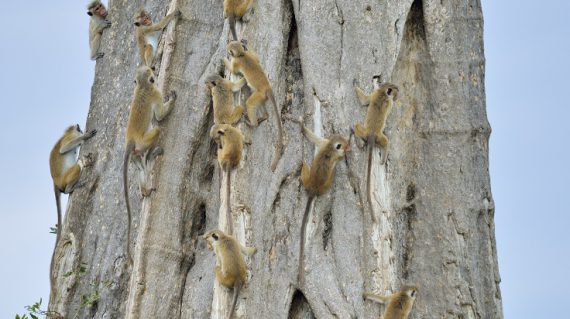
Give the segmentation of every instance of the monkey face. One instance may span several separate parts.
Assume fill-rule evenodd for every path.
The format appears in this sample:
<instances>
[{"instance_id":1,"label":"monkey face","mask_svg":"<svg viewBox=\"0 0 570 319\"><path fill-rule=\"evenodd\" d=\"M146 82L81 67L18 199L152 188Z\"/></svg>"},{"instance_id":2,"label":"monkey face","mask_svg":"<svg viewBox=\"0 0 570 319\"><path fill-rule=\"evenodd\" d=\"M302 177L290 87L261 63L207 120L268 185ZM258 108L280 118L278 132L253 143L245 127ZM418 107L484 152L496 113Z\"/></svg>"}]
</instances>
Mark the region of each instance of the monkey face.
<instances>
[{"instance_id":1,"label":"monkey face","mask_svg":"<svg viewBox=\"0 0 570 319\"><path fill-rule=\"evenodd\" d=\"M93 16L93 14L97 15L101 17L106 17L108 13L105 7L102 3L98 2L93 6L91 7L87 13L89 16Z\"/></svg>"},{"instance_id":2,"label":"monkey face","mask_svg":"<svg viewBox=\"0 0 570 319\"><path fill-rule=\"evenodd\" d=\"M413 286L404 286L402 289L409 298L415 299L417 295L418 289L417 287Z\"/></svg>"},{"instance_id":3,"label":"monkey face","mask_svg":"<svg viewBox=\"0 0 570 319\"><path fill-rule=\"evenodd\" d=\"M149 66L141 65L137 70L136 78L135 82L137 85L144 86L154 85L155 81L154 74L151 68L147 67Z\"/></svg>"},{"instance_id":4,"label":"monkey face","mask_svg":"<svg viewBox=\"0 0 570 319\"><path fill-rule=\"evenodd\" d=\"M396 85L389 83L386 82L381 84L378 89L379 90L388 98L391 98L395 102L398 98L399 89Z\"/></svg>"},{"instance_id":5,"label":"monkey face","mask_svg":"<svg viewBox=\"0 0 570 319\"><path fill-rule=\"evenodd\" d=\"M333 135L330 140L329 144L332 149L333 153L334 153L336 158L340 158L344 157L346 153L351 151L351 148L349 143L348 140L343 137L339 135Z\"/></svg>"},{"instance_id":6,"label":"monkey face","mask_svg":"<svg viewBox=\"0 0 570 319\"><path fill-rule=\"evenodd\" d=\"M219 83L222 79L220 75L215 74L208 77L205 82L206 85L210 90L218 85L219 85Z\"/></svg>"},{"instance_id":7,"label":"monkey face","mask_svg":"<svg viewBox=\"0 0 570 319\"><path fill-rule=\"evenodd\" d=\"M212 230L214 231L210 231L205 234L204 234L202 238L207 241L207 245L209 250L213 250L213 248L217 243L217 242L222 236L222 235L221 231L217 230Z\"/></svg>"},{"instance_id":8,"label":"monkey face","mask_svg":"<svg viewBox=\"0 0 570 319\"><path fill-rule=\"evenodd\" d=\"M152 25L152 20L150 16L145 10L141 10L138 16L136 17L134 25L138 27L139 26L148 26Z\"/></svg>"},{"instance_id":9,"label":"monkey face","mask_svg":"<svg viewBox=\"0 0 570 319\"><path fill-rule=\"evenodd\" d=\"M242 43L238 41L232 41L227 45L227 49L231 56L234 57L239 57L244 55L246 50Z\"/></svg>"}]
</instances>

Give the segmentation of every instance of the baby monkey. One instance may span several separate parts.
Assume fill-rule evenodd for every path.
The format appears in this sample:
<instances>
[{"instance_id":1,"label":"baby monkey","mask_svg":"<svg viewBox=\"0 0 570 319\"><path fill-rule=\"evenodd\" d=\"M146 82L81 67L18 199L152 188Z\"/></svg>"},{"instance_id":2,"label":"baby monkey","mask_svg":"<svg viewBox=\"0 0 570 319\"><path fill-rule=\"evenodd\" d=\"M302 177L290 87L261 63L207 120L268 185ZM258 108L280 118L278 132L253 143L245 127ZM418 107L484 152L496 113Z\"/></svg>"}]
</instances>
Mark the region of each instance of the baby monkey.
<instances>
[{"instance_id":1,"label":"baby monkey","mask_svg":"<svg viewBox=\"0 0 570 319\"><path fill-rule=\"evenodd\" d=\"M250 256L256 252L256 248L252 247L246 247L242 245L233 237L226 234L219 230L213 230L206 233L203 237L207 242L210 250L214 250L217 262L214 270L216 278L221 285L233 290L232 304L228 314L227 319L231 319L234 312L237 301L238 295L246 280L247 270L243 254Z\"/></svg>"},{"instance_id":2,"label":"baby monkey","mask_svg":"<svg viewBox=\"0 0 570 319\"><path fill-rule=\"evenodd\" d=\"M368 146L367 181L367 194L372 220L376 223L376 219L372 206L372 191L371 186L372 154L375 142L382 148L382 153L381 164L384 165L387 159L389 140L383 132L385 126L386 120L393 106L394 101L397 101L399 89L396 85L389 83L380 83L379 76L373 76L374 90L370 95L366 95L358 86L354 80L355 91L361 105L369 107L366 116L364 126L359 123L356 124L355 131L355 135L367 141Z\"/></svg>"},{"instance_id":3,"label":"baby monkey","mask_svg":"<svg viewBox=\"0 0 570 319\"><path fill-rule=\"evenodd\" d=\"M60 238L62 225L61 206L60 201L61 193L70 194L75 188L80 177L81 171L84 167L91 165L90 161L86 163L77 159L78 148L85 142L96 134L96 129L84 134L81 130L79 124L66 128L63 135L57 142L51 151L49 160L51 176L53 180L57 211L57 231L56 244Z\"/></svg>"},{"instance_id":4,"label":"baby monkey","mask_svg":"<svg viewBox=\"0 0 570 319\"><path fill-rule=\"evenodd\" d=\"M132 260L130 253L129 241L130 239L131 211L128 193L129 186L128 181L128 163L131 155L139 156L142 158L145 152L154 148L158 139L160 131L159 127L153 127L152 122L154 118L159 122L170 113L174 105L176 98L176 92L172 90L170 99L163 103L163 97L155 82L155 77L152 70L147 66L143 65L137 69L135 81L136 85L133 98L130 109L129 117L126 132L126 147L123 164L123 173L124 195L128 214L127 237L127 244L126 253L132 265Z\"/></svg>"},{"instance_id":5,"label":"baby monkey","mask_svg":"<svg viewBox=\"0 0 570 319\"><path fill-rule=\"evenodd\" d=\"M175 11L165 16L160 22L153 24L150 14L145 9L140 9L138 13L135 17L134 25L137 27L136 34L137 43L142 62L147 66L151 66L158 47L158 42L163 30L168 24L172 20L180 16L180 12L177 7Z\"/></svg>"},{"instance_id":6,"label":"baby monkey","mask_svg":"<svg viewBox=\"0 0 570 319\"><path fill-rule=\"evenodd\" d=\"M316 197L323 194L330 189L334 181L336 163L343 158L347 152L351 150L349 142L347 139L339 135L333 135L326 139L322 139L317 136L304 125L302 118L298 119L305 136L318 147L318 152L312 163L311 168L304 162L302 167L300 179L309 196L303 217L300 235L300 252L298 270L298 277L299 285L304 284L304 251L306 226L309 213Z\"/></svg>"},{"instance_id":7,"label":"baby monkey","mask_svg":"<svg viewBox=\"0 0 570 319\"><path fill-rule=\"evenodd\" d=\"M218 145L218 152L217 156L220 167L226 174L226 222L229 235L233 235L233 220L231 216L230 191L230 182L231 170L239 165L242 156L243 142L244 138L240 130L228 124L215 124L210 131L210 136Z\"/></svg>"},{"instance_id":8,"label":"baby monkey","mask_svg":"<svg viewBox=\"0 0 570 319\"><path fill-rule=\"evenodd\" d=\"M106 19L108 13L105 7L100 0L95 0L91 1L87 7L87 13L90 17L89 36L90 47L91 53L91 60L95 60L100 58L104 56L105 53L99 52L100 43L103 30L111 26L111 22Z\"/></svg>"},{"instance_id":9,"label":"baby monkey","mask_svg":"<svg viewBox=\"0 0 570 319\"><path fill-rule=\"evenodd\" d=\"M230 28L234 41L238 41L238 38L235 26L236 20L241 20L244 16L250 9L254 0L224 0L224 17L228 19Z\"/></svg>"},{"instance_id":10,"label":"baby monkey","mask_svg":"<svg viewBox=\"0 0 570 319\"><path fill-rule=\"evenodd\" d=\"M278 129L278 139L275 152L274 159L271 165L271 170L274 171L283 153L283 132L279 110L275 97L268 79L255 53L247 49L243 43L238 41L232 41L227 45L227 49L232 58L230 63L229 59L224 59L224 63L231 73L236 74L241 73L245 79L252 92L251 96L246 100L246 107L250 124L255 127L259 124L256 113L257 106L262 106L266 115L263 120L267 118L268 113L264 104L269 98L273 105L276 118L276 122Z\"/></svg>"},{"instance_id":11,"label":"baby monkey","mask_svg":"<svg viewBox=\"0 0 570 319\"><path fill-rule=\"evenodd\" d=\"M417 295L418 288L414 286L403 286L400 291L389 296L383 296L371 293L364 293L364 298L383 304L387 304L385 311L381 319L407 319L412 309L415 300Z\"/></svg>"},{"instance_id":12,"label":"baby monkey","mask_svg":"<svg viewBox=\"0 0 570 319\"><path fill-rule=\"evenodd\" d=\"M238 92L246 83L245 77L235 82L222 78L219 74L215 74L208 77L205 82L208 90L211 94L212 98L214 113L214 124L229 124L233 125L239 121L244 109L241 105L234 107L234 92Z\"/></svg>"}]
</instances>

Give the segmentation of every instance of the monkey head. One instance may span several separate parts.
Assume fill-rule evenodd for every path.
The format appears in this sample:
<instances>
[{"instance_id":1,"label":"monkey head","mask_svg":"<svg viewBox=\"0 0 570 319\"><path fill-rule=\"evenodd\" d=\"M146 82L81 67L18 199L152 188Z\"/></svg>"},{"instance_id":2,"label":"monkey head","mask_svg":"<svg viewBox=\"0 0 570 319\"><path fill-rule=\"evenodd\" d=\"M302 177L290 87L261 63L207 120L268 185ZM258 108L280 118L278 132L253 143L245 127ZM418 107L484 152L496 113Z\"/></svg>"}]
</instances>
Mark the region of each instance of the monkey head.
<instances>
[{"instance_id":1,"label":"monkey head","mask_svg":"<svg viewBox=\"0 0 570 319\"><path fill-rule=\"evenodd\" d=\"M106 17L108 13L105 7L99 0L95 0L90 3L87 8L88 9L87 13L89 16L93 16L94 14L101 17Z\"/></svg>"},{"instance_id":2,"label":"monkey head","mask_svg":"<svg viewBox=\"0 0 570 319\"><path fill-rule=\"evenodd\" d=\"M219 85L222 80L223 82L223 78L219 75L217 74L213 74L213 75L208 76L205 81L205 83L208 89L210 89L210 90Z\"/></svg>"},{"instance_id":3,"label":"monkey head","mask_svg":"<svg viewBox=\"0 0 570 319\"><path fill-rule=\"evenodd\" d=\"M145 65L140 65L142 66L139 66L136 72L135 83L139 86L150 86L154 85L155 81L155 80L154 74L151 68Z\"/></svg>"},{"instance_id":4,"label":"monkey head","mask_svg":"<svg viewBox=\"0 0 570 319\"><path fill-rule=\"evenodd\" d=\"M232 130L228 130L231 126L228 124L217 124L213 125L210 131L210 136L219 146L221 149L221 137L226 135L227 134L232 134Z\"/></svg>"},{"instance_id":5,"label":"monkey head","mask_svg":"<svg viewBox=\"0 0 570 319\"><path fill-rule=\"evenodd\" d=\"M391 83L385 82L381 84L380 84L377 90L379 90L384 98L391 99L394 101L398 100L399 87Z\"/></svg>"},{"instance_id":6,"label":"monkey head","mask_svg":"<svg viewBox=\"0 0 570 319\"><path fill-rule=\"evenodd\" d=\"M226 236L222 231L218 230L212 230L203 235L202 238L207 241L207 243L208 249L213 250L216 246L218 244L218 240L219 240Z\"/></svg>"},{"instance_id":7,"label":"monkey head","mask_svg":"<svg viewBox=\"0 0 570 319\"><path fill-rule=\"evenodd\" d=\"M142 25L143 26L148 26L152 25L152 20L149 13L144 9L141 8L138 12L139 13L135 16L135 20L134 25L138 27Z\"/></svg>"},{"instance_id":8,"label":"monkey head","mask_svg":"<svg viewBox=\"0 0 570 319\"><path fill-rule=\"evenodd\" d=\"M68 127L65 131L65 134L69 134L71 133L79 135L83 134L83 133L79 125L80 124L75 124L77 125L72 125Z\"/></svg>"},{"instance_id":9,"label":"monkey head","mask_svg":"<svg viewBox=\"0 0 570 319\"><path fill-rule=\"evenodd\" d=\"M416 298L418 290L418 287L414 286L404 286L401 288L401 292L405 294L407 296L412 300L413 300Z\"/></svg>"},{"instance_id":10,"label":"monkey head","mask_svg":"<svg viewBox=\"0 0 570 319\"><path fill-rule=\"evenodd\" d=\"M231 56L234 57L240 57L245 55L245 51L247 51L247 50L243 43L239 41L232 41L227 45L227 49Z\"/></svg>"},{"instance_id":11,"label":"monkey head","mask_svg":"<svg viewBox=\"0 0 570 319\"><path fill-rule=\"evenodd\" d=\"M345 156L346 153L351 151L351 148L348 140L342 136L338 135L332 135L329 139L329 141L327 145L328 150L332 153L335 159L339 159Z\"/></svg>"}]
</instances>

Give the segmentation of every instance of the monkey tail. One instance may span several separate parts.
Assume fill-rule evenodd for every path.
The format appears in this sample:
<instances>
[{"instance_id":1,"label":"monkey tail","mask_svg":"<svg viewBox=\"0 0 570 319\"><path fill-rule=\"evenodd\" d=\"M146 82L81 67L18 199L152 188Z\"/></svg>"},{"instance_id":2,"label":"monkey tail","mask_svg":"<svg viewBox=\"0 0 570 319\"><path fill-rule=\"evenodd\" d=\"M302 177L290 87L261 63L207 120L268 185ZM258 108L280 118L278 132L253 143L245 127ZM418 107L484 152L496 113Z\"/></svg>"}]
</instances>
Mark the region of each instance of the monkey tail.
<instances>
[{"instance_id":1,"label":"monkey tail","mask_svg":"<svg viewBox=\"0 0 570 319\"><path fill-rule=\"evenodd\" d=\"M243 285L243 284L240 279L237 279L234 284L233 290L232 303L228 314L227 319L231 319L235 310L235 309L237 302L238 296Z\"/></svg>"},{"instance_id":2,"label":"monkey tail","mask_svg":"<svg viewBox=\"0 0 570 319\"><path fill-rule=\"evenodd\" d=\"M228 19L230 28L234 41L238 41L238 38L236 30L236 18L234 14L229 14Z\"/></svg>"},{"instance_id":3,"label":"monkey tail","mask_svg":"<svg viewBox=\"0 0 570 319\"><path fill-rule=\"evenodd\" d=\"M271 171L275 171L276 167L282 156L283 152L283 130L281 120L281 118L277 104L274 94L272 90L268 90L266 94L268 99L269 97L274 107L274 111L276 115L276 118L278 130L278 140L276 146L274 158L271 165Z\"/></svg>"},{"instance_id":4,"label":"monkey tail","mask_svg":"<svg viewBox=\"0 0 570 319\"><path fill-rule=\"evenodd\" d=\"M368 152L367 175L367 197L372 221L376 224L376 219L372 201L372 182L371 178L373 157L373 151L375 140L375 136L371 134L368 137L367 145L368 143Z\"/></svg>"},{"instance_id":5,"label":"monkey tail","mask_svg":"<svg viewBox=\"0 0 570 319\"><path fill-rule=\"evenodd\" d=\"M54 190L56 203L57 211L57 223L56 242L56 246L59 241L61 236L62 220L61 207L60 196L61 198L61 193L56 185L54 183Z\"/></svg>"},{"instance_id":6,"label":"monkey tail","mask_svg":"<svg viewBox=\"0 0 570 319\"><path fill-rule=\"evenodd\" d=\"M130 252L130 241L131 223L132 217L130 204L128 190L128 164L130 155L135 148L134 142L131 141L127 143L123 164L123 181L124 195L127 211L128 222L127 227L126 252L127 258L129 265L133 265L133 261Z\"/></svg>"},{"instance_id":7,"label":"monkey tail","mask_svg":"<svg viewBox=\"0 0 570 319\"><path fill-rule=\"evenodd\" d=\"M230 192L231 187L230 179L231 175L231 171L229 165L226 165L225 169L226 177L226 222L227 226L226 226L229 233L229 235L233 236L233 221L231 213Z\"/></svg>"},{"instance_id":8,"label":"monkey tail","mask_svg":"<svg viewBox=\"0 0 570 319\"><path fill-rule=\"evenodd\" d=\"M305 238L306 228L308 216L311 210L312 205L316 197L314 195L310 195L308 199L305 211L302 220L302 224L300 234L300 251L298 269L298 284L300 288L304 283L304 254Z\"/></svg>"}]
</instances>

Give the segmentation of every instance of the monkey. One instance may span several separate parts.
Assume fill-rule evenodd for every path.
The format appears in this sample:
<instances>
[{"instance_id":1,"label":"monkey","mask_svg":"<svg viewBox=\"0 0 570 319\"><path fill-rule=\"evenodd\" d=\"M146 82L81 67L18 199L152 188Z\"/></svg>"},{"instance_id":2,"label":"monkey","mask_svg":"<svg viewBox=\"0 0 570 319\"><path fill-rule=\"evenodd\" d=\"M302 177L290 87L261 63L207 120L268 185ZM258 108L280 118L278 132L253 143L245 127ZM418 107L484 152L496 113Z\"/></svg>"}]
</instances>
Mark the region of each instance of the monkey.
<instances>
[{"instance_id":1,"label":"monkey","mask_svg":"<svg viewBox=\"0 0 570 319\"><path fill-rule=\"evenodd\" d=\"M230 236L219 230L212 230L203 235L203 239L205 239L210 250L214 250L217 260L215 269L214 269L216 278L221 285L233 290L232 304L226 319L231 319L234 312L238 296L241 289L245 283L247 270L243 255L252 256L256 251L256 247L246 247L240 244L234 237Z\"/></svg>"},{"instance_id":2,"label":"monkey","mask_svg":"<svg viewBox=\"0 0 570 319\"><path fill-rule=\"evenodd\" d=\"M384 313L381 319L407 319L411 311L419 289L415 286L403 286L400 291L389 296L383 296L372 293L364 293L363 298L387 305Z\"/></svg>"},{"instance_id":3,"label":"monkey","mask_svg":"<svg viewBox=\"0 0 570 319\"><path fill-rule=\"evenodd\" d=\"M81 130L79 124L70 126L65 130L63 135L54 146L50 154L49 160L51 176L53 180L56 203L57 211L57 222L56 245L59 240L61 235L62 219L60 199L61 193L68 194L72 193L76 187L83 167L91 165L77 159L78 148L87 140L94 136L97 131L93 130L85 134Z\"/></svg>"},{"instance_id":4,"label":"monkey","mask_svg":"<svg viewBox=\"0 0 570 319\"><path fill-rule=\"evenodd\" d=\"M264 104L269 98L273 104L278 130L278 140L276 146L274 158L270 170L275 171L277 165L282 155L284 146L283 135L283 130L279 111L272 88L256 54L248 49L242 42L236 41L232 41L227 45L227 49L232 58L230 63L229 59L224 59L224 63L231 73L236 74L241 73L245 79L252 92L251 96L246 100L246 108L251 126L258 127L258 120L256 114L256 108L258 105L262 106L267 119L268 112Z\"/></svg>"},{"instance_id":5,"label":"monkey","mask_svg":"<svg viewBox=\"0 0 570 319\"><path fill-rule=\"evenodd\" d=\"M89 36L90 47L91 53L91 60L96 60L104 56L104 53L98 52L99 50L103 30L111 26L111 22L106 19L108 14L107 10L100 0L91 1L87 7L87 13L90 17Z\"/></svg>"},{"instance_id":6,"label":"monkey","mask_svg":"<svg viewBox=\"0 0 570 319\"><path fill-rule=\"evenodd\" d=\"M214 113L214 124L230 124L232 125L238 122L242 114L244 109L242 105L234 107L234 92L238 92L246 83L245 77L235 82L222 78L219 74L215 74L208 77L205 82L208 90L211 93L212 97Z\"/></svg>"},{"instance_id":7,"label":"monkey","mask_svg":"<svg viewBox=\"0 0 570 319\"><path fill-rule=\"evenodd\" d=\"M302 166L300 179L302 184L308 193L308 198L301 224L300 239L300 249L298 269L298 281L301 286L304 282L304 254L305 236L307 220L312 207L317 196L321 195L330 189L334 181L335 169L337 162L343 158L347 152L352 151L348 140L340 135L333 135L326 139L320 138L304 125L302 118L298 119L305 136L319 148L310 168L304 161Z\"/></svg>"},{"instance_id":8,"label":"monkey","mask_svg":"<svg viewBox=\"0 0 570 319\"><path fill-rule=\"evenodd\" d=\"M151 66L153 60L157 50L159 39L162 33L162 31L168 24L172 20L179 17L182 14L178 8L173 12L165 16L160 22L153 24L151 16L146 10L141 8L135 18L134 25L137 27L136 32L136 37L140 55L143 63L148 66Z\"/></svg>"},{"instance_id":9,"label":"monkey","mask_svg":"<svg viewBox=\"0 0 570 319\"><path fill-rule=\"evenodd\" d=\"M372 182L371 178L372 162L372 154L375 142L382 148L382 153L381 164L384 165L387 159L389 141L387 137L383 132L387 118L393 106L393 104L398 98L399 89L396 85L389 83L379 83L379 76L373 77L374 86L374 90L370 95L366 95L358 86L355 79L353 83L359 101L362 106L368 106L364 126L357 122L355 128L355 135L367 141L368 151L368 159L366 177L367 175L367 195L372 221L376 223L376 219L372 203Z\"/></svg>"},{"instance_id":10,"label":"monkey","mask_svg":"<svg viewBox=\"0 0 570 319\"><path fill-rule=\"evenodd\" d=\"M159 122L170 113L176 100L176 91L171 91L169 100L163 103L163 97L155 82L155 77L152 70L146 64L138 67L136 74L135 87L133 99L131 103L130 110L126 132L126 149L124 154L123 169L123 186L128 218L126 252L130 265L132 265L132 258L130 254L130 247L129 243L130 237L132 216L131 211L128 191L129 187L128 180L128 163L131 155L140 156L142 157L145 152L156 147L156 143L158 139L160 131L159 127L152 127L153 117Z\"/></svg>"},{"instance_id":11,"label":"monkey","mask_svg":"<svg viewBox=\"0 0 570 319\"><path fill-rule=\"evenodd\" d=\"M250 9L254 0L224 0L224 17L228 19L230 28L234 41L237 41L238 39L237 33L235 27L236 20L241 20L244 16Z\"/></svg>"},{"instance_id":12,"label":"monkey","mask_svg":"<svg viewBox=\"0 0 570 319\"><path fill-rule=\"evenodd\" d=\"M242 156L243 142L244 138L240 130L228 124L215 124L210 131L210 136L218 143L218 160L220 167L226 174L226 220L228 232L228 235L233 235L233 221L231 216L230 193L230 183L231 169L232 169L238 166Z\"/></svg>"}]
</instances>

